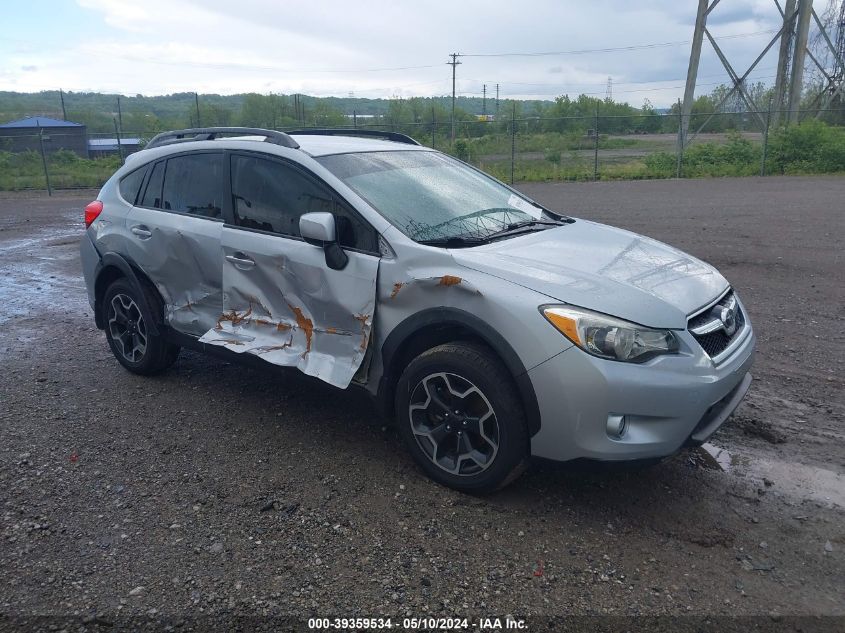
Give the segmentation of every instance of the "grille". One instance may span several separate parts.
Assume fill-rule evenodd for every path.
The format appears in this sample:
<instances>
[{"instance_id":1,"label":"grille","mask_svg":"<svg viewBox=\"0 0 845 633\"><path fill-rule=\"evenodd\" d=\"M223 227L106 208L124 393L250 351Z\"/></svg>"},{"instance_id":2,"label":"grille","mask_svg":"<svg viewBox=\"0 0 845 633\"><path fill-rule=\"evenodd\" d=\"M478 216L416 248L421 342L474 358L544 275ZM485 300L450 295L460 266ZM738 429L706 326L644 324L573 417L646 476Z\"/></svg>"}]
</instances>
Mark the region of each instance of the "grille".
<instances>
[{"instance_id":1,"label":"grille","mask_svg":"<svg viewBox=\"0 0 845 633\"><path fill-rule=\"evenodd\" d=\"M743 330L745 325L745 318L741 308L735 298L732 290L713 307L689 320L688 326L693 336L708 355L712 358L723 352ZM732 335L729 336L719 318L719 314L723 308L735 306L735 318L736 328ZM696 329L703 330L711 330L701 333L696 333Z\"/></svg>"}]
</instances>

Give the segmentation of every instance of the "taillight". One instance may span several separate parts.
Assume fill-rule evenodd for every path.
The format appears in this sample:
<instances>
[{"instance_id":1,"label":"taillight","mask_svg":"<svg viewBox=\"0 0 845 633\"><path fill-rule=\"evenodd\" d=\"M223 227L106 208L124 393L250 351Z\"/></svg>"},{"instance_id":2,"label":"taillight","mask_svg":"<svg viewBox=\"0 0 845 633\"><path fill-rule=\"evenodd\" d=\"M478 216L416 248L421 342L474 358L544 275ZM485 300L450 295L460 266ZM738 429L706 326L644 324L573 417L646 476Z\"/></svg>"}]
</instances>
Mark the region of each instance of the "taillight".
<instances>
[{"instance_id":1,"label":"taillight","mask_svg":"<svg viewBox=\"0 0 845 633\"><path fill-rule=\"evenodd\" d=\"M96 200L86 205L84 212L84 218L86 227L89 227L97 218L103 210L103 202Z\"/></svg>"}]
</instances>

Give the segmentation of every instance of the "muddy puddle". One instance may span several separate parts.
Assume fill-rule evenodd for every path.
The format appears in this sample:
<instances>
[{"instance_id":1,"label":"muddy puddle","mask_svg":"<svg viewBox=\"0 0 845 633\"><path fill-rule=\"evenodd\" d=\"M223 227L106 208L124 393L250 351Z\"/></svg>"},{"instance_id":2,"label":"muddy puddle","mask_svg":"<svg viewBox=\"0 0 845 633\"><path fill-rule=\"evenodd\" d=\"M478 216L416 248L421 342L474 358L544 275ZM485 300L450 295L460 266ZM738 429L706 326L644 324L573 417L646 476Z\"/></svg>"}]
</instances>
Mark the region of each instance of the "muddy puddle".
<instances>
[{"instance_id":1,"label":"muddy puddle","mask_svg":"<svg viewBox=\"0 0 845 633\"><path fill-rule=\"evenodd\" d=\"M750 452L730 452L726 449L706 442L696 452L697 461L705 467L726 472L755 483L777 495L781 495L797 500L810 500L828 507L835 506L845 509L845 475L828 469L756 455Z\"/></svg>"},{"instance_id":2,"label":"muddy puddle","mask_svg":"<svg viewBox=\"0 0 845 633\"><path fill-rule=\"evenodd\" d=\"M85 288L79 267L78 246L82 233L77 217L66 214L61 226L41 229L34 235L19 239L0 240L0 260L4 272L0 277L0 324L7 324L42 315L47 312L75 310L84 311L88 307Z\"/></svg>"}]
</instances>

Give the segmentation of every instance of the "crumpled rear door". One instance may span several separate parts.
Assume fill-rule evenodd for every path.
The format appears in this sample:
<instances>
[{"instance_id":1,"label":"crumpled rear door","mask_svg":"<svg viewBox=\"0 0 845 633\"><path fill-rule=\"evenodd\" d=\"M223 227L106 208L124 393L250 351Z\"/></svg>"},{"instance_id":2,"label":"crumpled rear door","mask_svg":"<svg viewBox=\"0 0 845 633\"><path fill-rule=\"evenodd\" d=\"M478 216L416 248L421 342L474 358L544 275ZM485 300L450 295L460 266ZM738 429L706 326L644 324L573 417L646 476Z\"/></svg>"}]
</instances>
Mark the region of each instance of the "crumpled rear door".
<instances>
[{"instance_id":1,"label":"crumpled rear door","mask_svg":"<svg viewBox=\"0 0 845 633\"><path fill-rule=\"evenodd\" d=\"M222 346L234 352L254 354L273 364L296 367L337 387L347 388L365 356L374 315L379 257L348 250L349 263L342 271L327 268L323 249L297 239L252 231L226 225L222 231L224 309L214 327L202 336L201 342Z\"/></svg>"}]
</instances>

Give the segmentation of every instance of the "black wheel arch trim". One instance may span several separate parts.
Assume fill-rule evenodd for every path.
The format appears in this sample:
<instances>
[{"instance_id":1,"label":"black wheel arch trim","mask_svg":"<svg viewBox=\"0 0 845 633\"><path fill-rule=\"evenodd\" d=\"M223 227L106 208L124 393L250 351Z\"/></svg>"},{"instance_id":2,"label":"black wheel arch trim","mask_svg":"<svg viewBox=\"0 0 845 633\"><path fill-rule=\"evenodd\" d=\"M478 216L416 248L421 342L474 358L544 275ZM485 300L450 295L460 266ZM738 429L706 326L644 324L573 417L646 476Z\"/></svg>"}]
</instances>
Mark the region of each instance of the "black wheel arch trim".
<instances>
[{"instance_id":1,"label":"black wheel arch trim","mask_svg":"<svg viewBox=\"0 0 845 633\"><path fill-rule=\"evenodd\" d=\"M539 407L533 385L525 367L520 358L504 337L493 327L478 317L461 309L448 307L438 307L424 310L407 318L391 331L382 347L383 374L379 382L377 395L378 405L387 417L392 417L395 386L404 368L398 366L399 351L408 340L420 329L435 325L442 326L459 326L470 331L490 347L499 357L513 378L525 409L525 414L530 437L534 435L540 430L541 420Z\"/></svg>"},{"instance_id":2,"label":"black wheel arch trim","mask_svg":"<svg viewBox=\"0 0 845 633\"><path fill-rule=\"evenodd\" d=\"M107 269L111 267L117 268L136 290L139 306L147 326L148 333L156 336L160 334L159 325L147 301L147 296L137 272L130 259L122 255L113 252L109 252L102 255L95 271L95 285L99 279L100 275ZM98 305L95 311L95 322L99 328L103 330L101 311Z\"/></svg>"}]
</instances>

